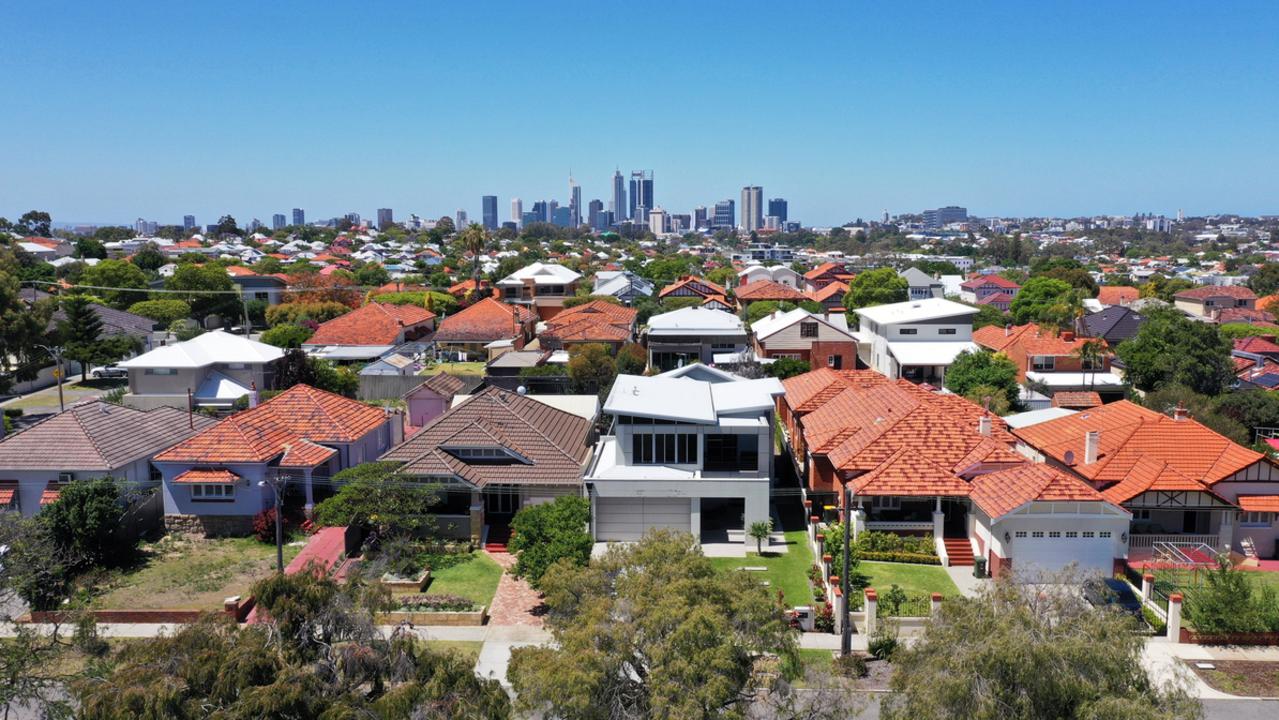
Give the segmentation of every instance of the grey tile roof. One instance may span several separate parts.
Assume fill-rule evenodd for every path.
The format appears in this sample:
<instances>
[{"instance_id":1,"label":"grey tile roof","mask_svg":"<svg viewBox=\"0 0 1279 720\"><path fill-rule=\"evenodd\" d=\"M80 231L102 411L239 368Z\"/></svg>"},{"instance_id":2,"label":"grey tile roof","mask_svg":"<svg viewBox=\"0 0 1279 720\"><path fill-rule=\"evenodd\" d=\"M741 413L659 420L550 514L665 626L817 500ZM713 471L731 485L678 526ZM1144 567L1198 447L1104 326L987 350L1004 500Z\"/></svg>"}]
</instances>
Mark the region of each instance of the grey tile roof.
<instances>
[{"instance_id":1,"label":"grey tile roof","mask_svg":"<svg viewBox=\"0 0 1279 720\"><path fill-rule=\"evenodd\" d=\"M164 449L216 424L217 420L198 414L189 417L185 411L169 407L144 411L100 401L94 401L74 406L0 441L0 470L114 471L142 458L150 458Z\"/></svg>"}]
</instances>

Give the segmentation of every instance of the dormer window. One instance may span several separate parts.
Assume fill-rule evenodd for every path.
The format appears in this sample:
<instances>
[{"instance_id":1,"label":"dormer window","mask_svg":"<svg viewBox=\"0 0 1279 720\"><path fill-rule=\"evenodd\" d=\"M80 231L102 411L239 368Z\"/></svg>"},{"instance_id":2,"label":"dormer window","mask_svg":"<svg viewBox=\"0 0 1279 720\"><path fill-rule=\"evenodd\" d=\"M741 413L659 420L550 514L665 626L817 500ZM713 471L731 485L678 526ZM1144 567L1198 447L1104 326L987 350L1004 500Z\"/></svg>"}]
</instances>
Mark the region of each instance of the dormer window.
<instances>
[{"instance_id":1,"label":"dormer window","mask_svg":"<svg viewBox=\"0 0 1279 720\"><path fill-rule=\"evenodd\" d=\"M445 451L463 461L473 464L507 464L524 461L518 455L505 448L494 446L469 446L465 447L443 447Z\"/></svg>"}]
</instances>

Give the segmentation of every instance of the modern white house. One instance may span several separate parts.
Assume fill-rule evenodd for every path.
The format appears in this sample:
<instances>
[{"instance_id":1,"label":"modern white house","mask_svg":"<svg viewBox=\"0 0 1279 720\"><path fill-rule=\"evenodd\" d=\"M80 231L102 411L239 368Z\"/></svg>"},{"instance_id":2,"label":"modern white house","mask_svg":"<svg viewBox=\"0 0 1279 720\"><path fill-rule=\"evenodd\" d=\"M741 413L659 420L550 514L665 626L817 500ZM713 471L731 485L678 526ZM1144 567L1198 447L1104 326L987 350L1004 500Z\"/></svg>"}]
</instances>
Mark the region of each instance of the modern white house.
<instances>
[{"instance_id":1,"label":"modern white house","mask_svg":"<svg viewBox=\"0 0 1279 720\"><path fill-rule=\"evenodd\" d=\"M762 265L751 265L737 273L739 286L760 281L769 281L795 289L803 290L805 286L805 278L787 265L766 266Z\"/></svg>"},{"instance_id":2,"label":"modern white house","mask_svg":"<svg viewBox=\"0 0 1279 720\"><path fill-rule=\"evenodd\" d=\"M598 541L635 541L651 528L677 529L708 540L745 539L741 533L753 523L770 518L769 498L773 467L772 436L776 398L785 391L777 378L748 380L704 365L689 365L657 376L619 375L602 409L613 420L609 434L601 438L583 480L592 505L591 531Z\"/></svg>"},{"instance_id":3,"label":"modern white house","mask_svg":"<svg viewBox=\"0 0 1279 720\"><path fill-rule=\"evenodd\" d=\"M716 354L741 354L749 348L748 330L743 320L732 313L704 307L689 307L650 317L645 335L648 352L648 363L651 368L669 370L697 362L711 364Z\"/></svg>"},{"instance_id":4,"label":"modern white house","mask_svg":"<svg viewBox=\"0 0 1279 720\"><path fill-rule=\"evenodd\" d=\"M654 294L655 288L652 282L630 271L599 271L594 277L594 286L591 294L598 296L611 296L628 305L642 297L649 297Z\"/></svg>"},{"instance_id":5,"label":"modern white house","mask_svg":"<svg viewBox=\"0 0 1279 720\"><path fill-rule=\"evenodd\" d=\"M214 329L187 341L161 347L118 364L129 371L129 391L124 397L125 404L142 409L167 406L185 409L188 405L188 392L195 406L230 408L238 398L248 396L254 386L262 391L272 387L276 363L285 354L280 348Z\"/></svg>"},{"instance_id":6,"label":"modern white house","mask_svg":"<svg viewBox=\"0 0 1279 720\"><path fill-rule=\"evenodd\" d=\"M865 364L892 379L902 378L915 382L925 382L940 386L944 381L945 371L959 354L967 350L975 351L979 347L972 341L972 319L978 312L977 308L941 298L927 298L902 302L861 308L856 311L859 318L859 355Z\"/></svg>"}]
</instances>

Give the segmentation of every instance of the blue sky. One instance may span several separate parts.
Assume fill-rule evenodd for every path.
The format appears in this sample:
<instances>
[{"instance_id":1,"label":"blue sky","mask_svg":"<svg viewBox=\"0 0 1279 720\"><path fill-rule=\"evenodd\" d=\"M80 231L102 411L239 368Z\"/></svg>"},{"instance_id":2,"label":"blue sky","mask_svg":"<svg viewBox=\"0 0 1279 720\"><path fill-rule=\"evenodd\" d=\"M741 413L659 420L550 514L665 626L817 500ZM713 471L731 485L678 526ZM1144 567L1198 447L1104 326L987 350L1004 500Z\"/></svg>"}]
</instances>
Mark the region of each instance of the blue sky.
<instances>
[{"instance_id":1,"label":"blue sky","mask_svg":"<svg viewBox=\"0 0 1279 720\"><path fill-rule=\"evenodd\" d=\"M312 218L383 207L435 217L463 208L478 220L481 194L497 194L503 220L511 198L566 200L570 168L588 199L607 199L612 170L653 169L657 203L676 213L738 194L745 183L790 200L791 217L819 225L955 203L983 215L1130 213L1279 212L1279 5L1272 3L952 3L873 3L687 2L343 3L261 2L169 3L15 2L1 6L0 87L8 98L0 118L0 214L12 218L31 208L47 209L60 221L179 221L188 211L204 224L229 211L242 221L303 206Z\"/></svg>"}]
</instances>

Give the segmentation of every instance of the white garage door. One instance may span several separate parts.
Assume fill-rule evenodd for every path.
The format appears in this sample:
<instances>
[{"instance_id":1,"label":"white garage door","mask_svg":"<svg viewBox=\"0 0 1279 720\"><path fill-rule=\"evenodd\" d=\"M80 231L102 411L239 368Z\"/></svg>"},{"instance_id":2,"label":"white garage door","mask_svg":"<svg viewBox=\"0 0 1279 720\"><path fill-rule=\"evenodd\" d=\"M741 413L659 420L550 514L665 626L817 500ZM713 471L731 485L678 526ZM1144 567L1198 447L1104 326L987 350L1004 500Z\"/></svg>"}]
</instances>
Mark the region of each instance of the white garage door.
<instances>
[{"instance_id":1,"label":"white garage door","mask_svg":"<svg viewBox=\"0 0 1279 720\"><path fill-rule=\"evenodd\" d=\"M684 532L691 532L691 504L688 498L628 498L606 497L596 499L596 539L602 541L638 541L645 531L651 528L667 528Z\"/></svg>"},{"instance_id":2,"label":"white garage door","mask_svg":"<svg viewBox=\"0 0 1279 720\"><path fill-rule=\"evenodd\" d=\"M1109 577L1113 569L1112 540L1107 538L1084 536L1091 533L1075 532L1027 532L1028 537L1016 537L1013 542L1013 569L1019 573L1056 572L1075 562L1078 572L1087 573L1099 572Z\"/></svg>"}]
</instances>

